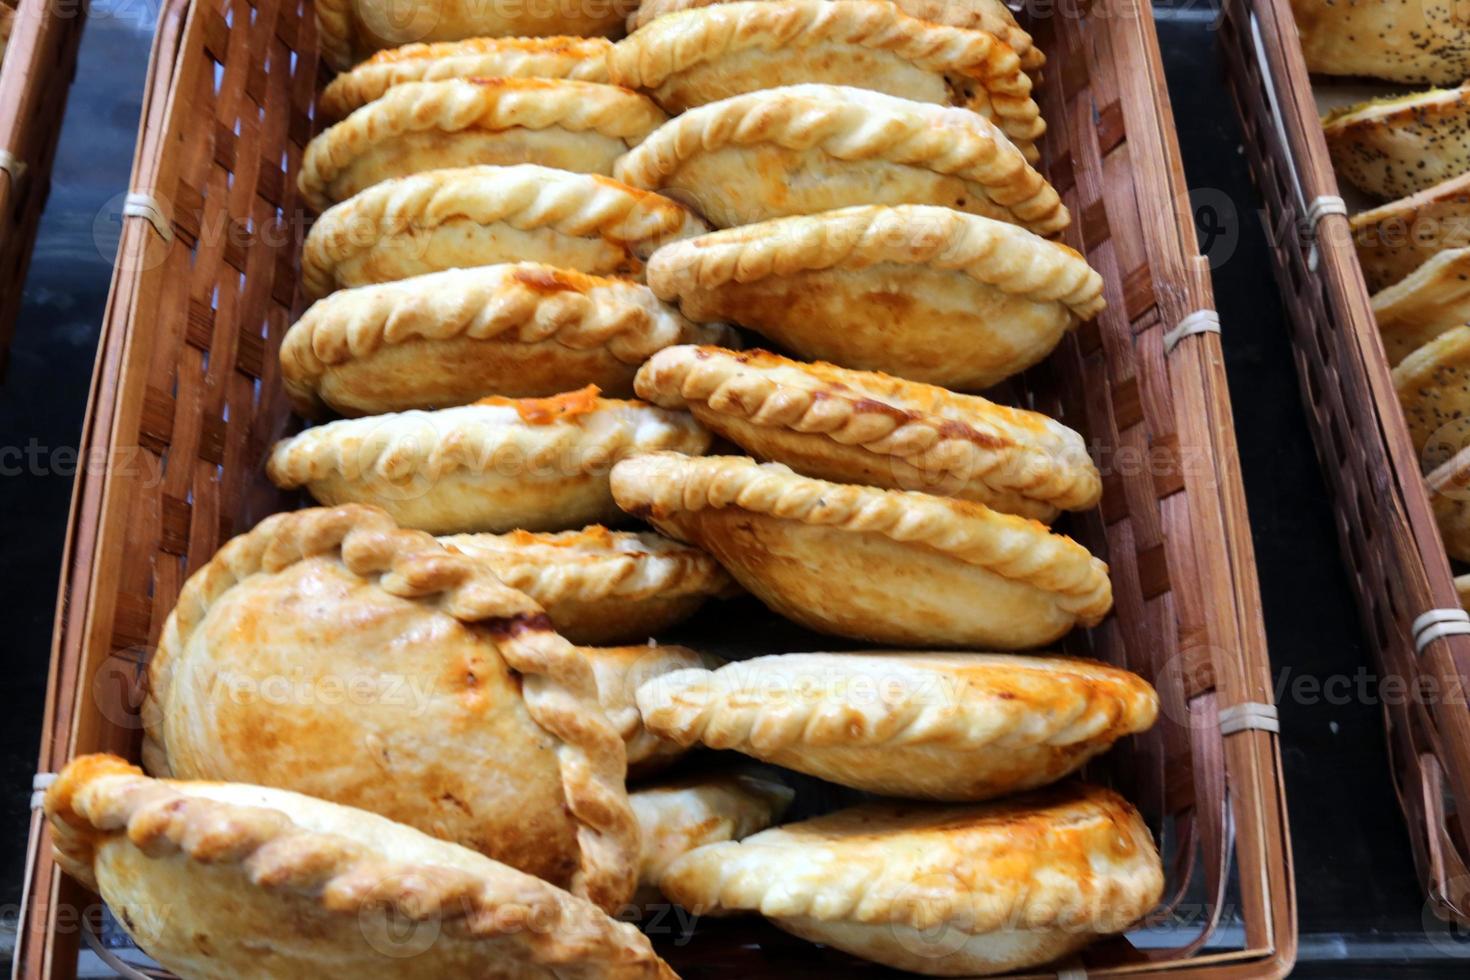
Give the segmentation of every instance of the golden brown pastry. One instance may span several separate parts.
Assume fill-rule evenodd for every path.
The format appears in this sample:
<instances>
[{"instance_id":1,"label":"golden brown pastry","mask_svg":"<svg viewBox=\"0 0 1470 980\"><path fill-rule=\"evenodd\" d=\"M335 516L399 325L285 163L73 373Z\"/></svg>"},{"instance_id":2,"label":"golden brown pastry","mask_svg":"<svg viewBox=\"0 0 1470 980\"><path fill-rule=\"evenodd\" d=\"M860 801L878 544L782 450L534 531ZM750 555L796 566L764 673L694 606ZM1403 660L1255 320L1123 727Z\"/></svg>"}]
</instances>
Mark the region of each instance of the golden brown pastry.
<instances>
[{"instance_id":1,"label":"golden brown pastry","mask_svg":"<svg viewBox=\"0 0 1470 980\"><path fill-rule=\"evenodd\" d=\"M641 276L644 261L659 244L707 230L706 225L679 204L600 175L577 174L530 164L509 167L481 166L432 171L385 181L325 211L310 229L302 253L302 284L309 298L319 298L339 288L391 281L448 269L530 260L593 274Z\"/></svg>"},{"instance_id":2,"label":"golden brown pastry","mask_svg":"<svg viewBox=\"0 0 1470 980\"><path fill-rule=\"evenodd\" d=\"M970 108L995 123L1032 162L1040 159L1035 144L1046 128L1031 94L1031 83L1014 51L995 35L982 30L958 28L911 17L887 0L781 0L777 2L736 2L701 6L659 17L616 44L608 60L609 78L613 83L647 91L672 113L757 90L809 82L857 86L916 101Z\"/></svg>"},{"instance_id":3,"label":"golden brown pastry","mask_svg":"<svg viewBox=\"0 0 1470 980\"><path fill-rule=\"evenodd\" d=\"M667 408L684 408L709 429L756 456L785 464L802 474L828 480L926 492L976 501L998 510L1049 522L1061 511L1094 507L1101 496L1101 479L1080 435L1043 415L872 372L846 370L830 364L792 361L760 350L739 352L716 347L676 346L659 351L639 370L636 387L641 398Z\"/></svg>"},{"instance_id":4,"label":"golden brown pastry","mask_svg":"<svg viewBox=\"0 0 1470 980\"><path fill-rule=\"evenodd\" d=\"M719 843L697 849L674 862L661 879L666 895L697 914L759 913L787 932L896 968L936 976L986 975L1052 962L1084 947L1098 936L1125 931L1159 902L1164 882L1161 862L1148 828L1136 810L1111 790L1074 785L985 805L938 807L896 802L874 803L761 832L739 842Z\"/></svg>"},{"instance_id":5,"label":"golden brown pastry","mask_svg":"<svg viewBox=\"0 0 1470 980\"><path fill-rule=\"evenodd\" d=\"M612 43L605 38L556 36L548 37L484 37L431 44L412 44L379 52L357 66L336 76L323 90L317 107L325 119L338 120L376 99L396 85L407 82L478 78L563 78L589 82L607 82L606 59Z\"/></svg>"},{"instance_id":6,"label":"golden brown pastry","mask_svg":"<svg viewBox=\"0 0 1470 980\"><path fill-rule=\"evenodd\" d=\"M1462 607L1470 611L1470 574L1455 577L1454 582Z\"/></svg>"},{"instance_id":7,"label":"golden brown pastry","mask_svg":"<svg viewBox=\"0 0 1470 980\"><path fill-rule=\"evenodd\" d=\"M1149 729L1155 720L1159 701L1151 685L1136 675L1097 662L1061 657L958 653L866 652L793 654L760 657L712 670L689 669L666 672L646 682L637 693L645 727L679 744L728 749L848 787L891 797L954 801L977 801L1046 785L1067 776L1122 737Z\"/></svg>"},{"instance_id":8,"label":"golden brown pastry","mask_svg":"<svg viewBox=\"0 0 1470 980\"><path fill-rule=\"evenodd\" d=\"M543 612L527 596L501 584L485 566L447 551L426 534L398 528L378 509L349 506L278 514L232 540L186 582L149 664L143 762L154 776L244 782L286 789L365 809L479 851L614 909L632 893L640 844L625 792L626 748L599 701L598 683L585 655L552 630Z\"/></svg>"},{"instance_id":9,"label":"golden brown pastry","mask_svg":"<svg viewBox=\"0 0 1470 980\"><path fill-rule=\"evenodd\" d=\"M695 108L669 121L616 163L613 174L633 186L667 194L689 204L717 227L731 227L789 215L804 215L857 205L933 204L1013 223L1045 236L1068 226L1070 218L1056 191L995 126L971 111L911 101L863 89L813 83L753 92Z\"/></svg>"},{"instance_id":10,"label":"golden brown pastry","mask_svg":"<svg viewBox=\"0 0 1470 980\"><path fill-rule=\"evenodd\" d=\"M650 287L696 322L733 320L800 356L961 390L981 390L1041 361L1073 326L1103 310L1102 279L1077 252L1008 224L939 207L857 207L724 230L663 247L651 258L647 272Z\"/></svg>"},{"instance_id":11,"label":"golden brown pastry","mask_svg":"<svg viewBox=\"0 0 1470 980\"><path fill-rule=\"evenodd\" d=\"M1460 449L1426 476L1427 487L1432 509L1448 555L1459 561L1470 561L1470 447Z\"/></svg>"},{"instance_id":12,"label":"golden brown pastry","mask_svg":"<svg viewBox=\"0 0 1470 980\"><path fill-rule=\"evenodd\" d=\"M670 864L686 853L708 844L742 839L779 821L794 796L794 791L777 781L753 775L739 773L711 776L693 776L644 787L628 794L644 838L639 884L655 887Z\"/></svg>"},{"instance_id":13,"label":"golden brown pastry","mask_svg":"<svg viewBox=\"0 0 1470 980\"><path fill-rule=\"evenodd\" d=\"M614 85L558 79L492 78L402 83L317 136L306 148L297 182L305 201L319 212L384 180L434 170L482 165L535 164L578 173L611 174L614 162L668 118L647 96Z\"/></svg>"},{"instance_id":14,"label":"golden brown pastry","mask_svg":"<svg viewBox=\"0 0 1470 980\"><path fill-rule=\"evenodd\" d=\"M1400 2L1396 0L1291 0L1308 71L1330 75L1366 76L1407 83L1458 84L1470 75L1470 32L1466 21L1456 4L1436 2Z\"/></svg>"},{"instance_id":15,"label":"golden brown pastry","mask_svg":"<svg viewBox=\"0 0 1470 980\"><path fill-rule=\"evenodd\" d=\"M1359 258L1369 290L1382 290L1404 279L1441 251L1470 248L1470 174L1465 174L1403 199L1351 216L1350 224Z\"/></svg>"},{"instance_id":16,"label":"golden brown pastry","mask_svg":"<svg viewBox=\"0 0 1470 980\"><path fill-rule=\"evenodd\" d=\"M376 51L417 42L449 42L490 37L613 36L620 32L627 17L637 5L637 0L611 0L595 3L487 3L482 0L419 0L404 7L393 0L322 0L314 5L323 60L338 71L347 69Z\"/></svg>"},{"instance_id":17,"label":"golden brown pastry","mask_svg":"<svg viewBox=\"0 0 1470 980\"><path fill-rule=\"evenodd\" d=\"M665 449L697 454L707 451L711 436L686 413L671 412L638 402L598 398L595 387L546 399L487 398L470 405L430 412L415 411L330 422L278 442L268 459L267 474L279 488L305 487L320 504L363 503L380 506L402 525L441 534L481 531L566 530L588 524L614 522L620 515L608 489L610 466L628 454Z\"/></svg>"},{"instance_id":18,"label":"golden brown pastry","mask_svg":"<svg viewBox=\"0 0 1470 980\"><path fill-rule=\"evenodd\" d=\"M1438 252L1402 280L1374 294L1371 302L1390 365L1398 365L1414 351L1428 344L1449 329L1465 323L1470 317L1470 247Z\"/></svg>"},{"instance_id":19,"label":"golden brown pastry","mask_svg":"<svg viewBox=\"0 0 1470 980\"><path fill-rule=\"evenodd\" d=\"M1470 171L1470 86L1446 90L1435 89L1409 95L1378 99L1334 110L1323 118L1324 134L1337 175L1368 194L1385 201L1408 196Z\"/></svg>"},{"instance_id":20,"label":"golden brown pastry","mask_svg":"<svg viewBox=\"0 0 1470 980\"><path fill-rule=\"evenodd\" d=\"M725 456L698 458L665 452L636 456L614 466L611 487L619 505L667 534L699 546L719 560L742 585L777 612L810 628L837 635L897 645L1021 649L1049 644L1078 625L1095 626L1112 606L1107 566L1069 538L1053 534L1040 523L990 510L983 505L925 494L830 483L800 476L783 465Z\"/></svg>"},{"instance_id":21,"label":"golden brown pastry","mask_svg":"<svg viewBox=\"0 0 1470 980\"><path fill-rule=\"evenodd\" d=\"M592 384L613 397L631 396L636 369L654 352L673 343L734 341L734 332L719 324L695 325L656 298L646 286L621 279L594 276L536 263L514 263L432 273L390 283L344 289L316 302L287 333L280 351L282 379L296 410L308 418L320 418L329 410L348 416L461 405L488 395L542 397Z\"/></svg>"},{"instance_id":22,"label":"golden brown pastry","mask_svg":"<svg viewBox=\"0 0 1470 980\"><path fill-rule=\"evenodd\" d=\"M421 980L462 974L504 980L534 976L676 979L639 931L560 889L466 848L432 837L372 813L277 789L231 783L154 780L116 756L88 755L70 762L44 796L56 862L91 891L99 893L142 949L172 972L196 980L310 980L326 976L384 980ZM507 928L507 923L536 922L537 928Z\"/></svg>"},{"instance_id":23,"label":"golden brown pastry","mask_svg":"<svg viewBox=\"0 0 1470 980\"><path fill-rule=\"evenodd\" d=\"M558 631L579 644L642 642L686 620L710 597L727 597L740 591L718 563L700 550L649 532L614 532L598 525L576 531L540 534L519 530L504 534L469 534L444 537L439 541L451 550L485 563L502 582L527 594L544 608Z\"/></svg>"},{"instance_id":24,"label":"golden brown pastry","mask_svg":"<svg viewBox=\"0 0 1470 980\"><path fill-rule=\"evenodd\" d=\"M1426 473L1442 464L1470 442L1470 326L1461 325L1447 330L1406 357L1393 369L1392 376L1415 449L1419 452L1422 467Z\"/></svg>"},{"instance_id":25,"label":"golden brown pastry","mask_svg":"<svg viewBox=\"0 0 1470 980\"><path fill-rule=\"evenodd\" d=\"M720 658L678 645L658 644L651 642L637 645L613 647L580 647L579 651L592 667L597 684L599 700L610 721L623 739L627 751L629 779L640 778L659 771L686 753L688 747L647 730L636 702L636 692L644 683L665 673L686 669L712 669L724 663Z\"/></svg>"}]
</instances>

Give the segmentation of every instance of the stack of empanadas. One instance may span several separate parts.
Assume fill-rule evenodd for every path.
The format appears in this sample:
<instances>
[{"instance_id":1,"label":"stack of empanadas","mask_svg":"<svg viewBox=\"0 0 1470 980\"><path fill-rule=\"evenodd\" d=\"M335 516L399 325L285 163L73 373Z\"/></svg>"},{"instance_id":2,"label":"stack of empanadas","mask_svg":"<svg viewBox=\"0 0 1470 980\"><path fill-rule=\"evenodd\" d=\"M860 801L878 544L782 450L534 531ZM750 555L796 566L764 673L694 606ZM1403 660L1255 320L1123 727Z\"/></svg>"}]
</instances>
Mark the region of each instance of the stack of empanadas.
<instances>
[{"instance_id":1,"label":"stack of empanadas","mask_svg":"<svg viewBox=\"0 0 1470 980\"><path fill-rule=\"evenodd\" d=\"M1098 505L1103 483L1082 436L1050 418L975 394L1041 362L1076 325L1103 310L1102 280L1081 255L1051 239L1071 218L1039 167L1043 122L1030 90L1045 60L1002 3L864 0L656 0L607 18L425 6L425 23L390 23L370 0L318 4L325 55L346 70L326 87L297 185L320 212L301 255L307 308L280 347L281 380L307 428L278 442L265 462L269 478L324 505L272 517L229 543L186 583L149 667L143 773L107 756L77 760L46 800L64 867L101 892L142 946L182 976L671 976L644 938L609 915L666 896L694 914L759 913L787 932L901 969L939 975L990 973L1051 962L1145 917L1163 893L1161 861L1143 816L1111 791L1066 781L1094 756L1154 723L1158 698L1146 680L1101 663L1028 652L1103 620L1113 604L1107 565L1049 524ZM767 655L729 663L661 639L712 601L744 596L820 634L922 650ZM835 783L823 801L866 793L890 799L824 813L784 783ZM134 912L164 895L193 911L152 928ZM402 920L449 939L422 953L387 927ZM627 18L626 39L515 35L613 34ZM352 60L394 40L422 42ZM742 346L758 337L793 357Z\"/></svg>"}]
</instances>

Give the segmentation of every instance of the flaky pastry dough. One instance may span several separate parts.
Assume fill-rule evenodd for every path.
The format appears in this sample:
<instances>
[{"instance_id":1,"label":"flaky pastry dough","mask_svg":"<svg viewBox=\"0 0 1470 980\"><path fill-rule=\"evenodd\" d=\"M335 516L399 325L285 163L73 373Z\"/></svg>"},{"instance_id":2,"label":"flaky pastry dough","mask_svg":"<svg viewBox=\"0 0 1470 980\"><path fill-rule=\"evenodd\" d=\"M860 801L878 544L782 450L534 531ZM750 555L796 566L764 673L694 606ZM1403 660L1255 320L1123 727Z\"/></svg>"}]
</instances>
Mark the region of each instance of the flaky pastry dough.
<instances>
[{"instance_id":1,"label":"flaky pastry dough","mask_svg":"<svg viewBox=\"0 0 1470 980\"><path fill-rule=\"evenodd\" d=\"M1470 173L1447 181L1403 199L1353 215L1349 220L1359 261L1370 290L1382 290L1405 279L1440 252L1470 248Z\"/></svg>"},{"instance_id":2,"label":"flaky pastry dough","mask_svg":"<svg viewBox=\"0 0 1470 980\"><path fill-rule=\"evenodd\" d=\"M1371 302L1390 365L1398 365L1414 351L1430 343L1447 331L1470 320L1470 246L1438 252L1402 280L1374 294Z\"/></svg>"},{"instance_id":3,"label":"flaky pastry dough","mask_svg":"<svg viewBox=\"0 0 1470 980\"><path fill-rule=\"evenodd\" d=\"M1446 90L1436 89L1404 96L1378 99L1336 110L1323 117L1324 135L1337 175L1370 195L1384 201L1409 196L1470 171L1470 86Z\"/></svg>"},{"instance_id":4,"label":"flaky pastry dough","mask_svg":"<svg viewBox=\"0 0 1470 980\"><path fill-rule=\"evenodd\" d=\"M643 835L643 845L640 884L656 887L667 867L684 854L708 844L742 839L777 822L794 798L794 792L784 784L751 774L736 773L686 777L640 788L629 795Z\"/></svg>"},{"instance_id":5,"label":"flaky pastry dough","mask_svg":"<svg viewBox=\"0 0 1470 980\"><path fill-rule=\"evenodd\" d=\"M1392 371L1392 379L1402 407L1412 441L1425 473L1437 467L1470 443L1470 325L1461 325L1445 331L1403 359Z\"/></svg>"},{"instance_id":6,"label":"flaky pastry dough","mask_svg":"<svg viewBox=\"0 0 1470 980\"><path fill-rule=\"evenodd\" d=\"M1458 84L1470 75L1470 29L1455 3L1446 2L1385 2L1381 0L1291 0L1308 71L1330 75L1367 76L1399 82L1427 82L1440 85Z\"/></svg>"}]
</instances>

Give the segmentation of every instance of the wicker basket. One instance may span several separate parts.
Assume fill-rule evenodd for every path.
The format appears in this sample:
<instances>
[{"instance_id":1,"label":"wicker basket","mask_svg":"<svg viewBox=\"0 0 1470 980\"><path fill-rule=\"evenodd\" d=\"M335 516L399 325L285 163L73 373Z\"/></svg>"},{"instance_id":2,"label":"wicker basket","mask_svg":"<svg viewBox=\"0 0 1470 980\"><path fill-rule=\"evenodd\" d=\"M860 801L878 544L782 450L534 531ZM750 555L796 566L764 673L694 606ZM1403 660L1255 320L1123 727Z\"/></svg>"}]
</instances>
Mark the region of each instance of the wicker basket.
<instances>
[{"instance_id":1,"label":"wicker basket","mask_svg":"<svg viewBox=\"0 0 1470 980\"><path fill-rule=\"evenodd\" d=\"M1109 308L1018 384L1016 398L1081 430L1095 447L1106 480L1103 506L1068 529L1113 566L1116 612L1101 628L1071 638L1067 649L1129 667L1155 681L1165 706L1158 727L1120 747L1091 771L1137 801L1163 843L1169 875L1168 907L1146 940L1103 942L1085 956L1088 973L1230 977L1281 976L1295 956L1295 919L1278 747L1269 707L1271 692L1252 552L1235 459L1234 437L1218 337L1210 331L1208 268L1197 253L1148 5L1100 3L1084 17L1073 11L1031 25L1051 61L1039 100L1052 127L1045 148L1049 172L1077 219L1067 237L1105 277ZM124 233L82 451L107 455L109 467L90 467L78 485L61 588L40 772L53 772L75 754L105 749L136 757L139 670L185 578L224 541L275 509L294 505L261 477L262 455L290 421L277 374L276 348L301 303L296 262L302 231L293 177L313 127L312 104L320 79L311 7L301 0L169 0L158 36L132 188L140 197ZM655 940L673 966L690 977L880 972L780 934L757 920L701 924L692 942ZM43 823L35 821L23 924L15 962L18 977L69 977L74 973L82 917L97 901L54 869Z\"/></svg>"},{"instance_id":2,"label":"wicker basket","mask_svg":"<svg viewBox=\"0 0 1470 980\"><path fill-rule=\"evenodd\" d=\"M1339 194L1288 0L1226 0L1222 35L1250 160L1267 208L1278 277L1295 331L1295 358L1322 465L1334 493L1340 542L1356 589L1365 630L1383 677L1403 678L1406 691L1426 691L1426 698L1383 698L1397 794L1409 824L1416 865L1435 913L1470 923L1470 821L1470 714L1464 692L1470 689L1470 636L1424 634L1427 612L1461 608L1396 393L1345 216L1313 210L1313 202Z\"/></svg>"},{"instance_id":3,"label":"wicker basket","mask_svg":"<svg viewBox=\"0 0 1470 980\"><path fill-rule=\"evenodd\" d=\"M0 66L0 373L4 368L36 232L49 190L50 175L84 21L85 4L56 3L51 0L19 0L10 39Z\"/></svg>"}]
</instances>

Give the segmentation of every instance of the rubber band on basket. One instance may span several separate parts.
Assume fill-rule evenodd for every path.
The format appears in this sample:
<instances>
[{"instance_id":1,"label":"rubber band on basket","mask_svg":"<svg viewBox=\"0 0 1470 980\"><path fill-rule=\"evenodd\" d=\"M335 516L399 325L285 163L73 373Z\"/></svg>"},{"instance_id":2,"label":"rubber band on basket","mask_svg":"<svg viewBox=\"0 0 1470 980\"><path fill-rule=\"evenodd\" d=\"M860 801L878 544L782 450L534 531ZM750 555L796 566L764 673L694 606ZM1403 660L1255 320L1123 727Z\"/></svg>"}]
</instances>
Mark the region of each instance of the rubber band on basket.
<instances>
[{"instance_id":1,"label":"rubber band on basket","mask_svg":"<svg viewBox=\"0 0 1470 980\"><path fill-rule=\"evenodd\" d=\"M173 232L158 203L151 195L138 192L129 192L124 199L123 215L130 217L141 217L148 221L154 229L167 244L171 244L173 240Z\"/></svg>"},{"instance_id":2,"label":"rubber band on basket","mask_svg":"<svg viewBox=\"0 0 1470 980\"><path fill-rule=\"evenodd\" d=\"M1425 648L1433 641L1450 635L1470 635L1470 615L1462 608L1443 608L1431 610L1421 615L1413 622L1412 629L1416 653L1422 654Z\"/></svg>"},{"instance_id":3,"label":"rubber band on basket","mask_svg":"<svg viewBox=\"0 0 1470 980\"><path fill-rule=\"evenodd\" d=\"M59 777L54 773L38 773L33 776L33 789L30 806L31 810L40 809L43 805L46 791Z\"/></svg>"},{"instance_id":4,"label":"rubber band on basket","mask_svg":"<svg viewBox=\"0 0 1470 980\"><path fill-rule=\"evenodd\" d=\"M1258 702L1244 702L1222 709L1219 713L1219 726L1222 735L1228 736L1244 731L1263 731L1276 734L1280 733L1279 715L1275 705Z\"/></svg>"},{"instance_id":5,"label":"rubber band on basket","mask_svg":"<svg viewBox=\"0 0 1470 980\"><path fill-rule=\"evenodd\" d=\"M1336 215L1347 216L1348 212L1344 199L1339 196L1331 195L1320 195L1313 200L1306 210L1303 220L1311 234L1315 235L1315 229L1322 219L1330 215Z\"/></svg>"},{"instance_id":6,"label":"rubber band on basket","mask_svg":"<svg viewBox=\"0 0 1470 980\"><path fill-rule=\"evenodd\" d=\"M1057 980L1088 980L1088 974L1086 968L1078 964L1074 964L1061 967L1057 971L1056 976Z\"/></svg>"},{"instance_id":7,"label":"rubber band on basket","mask_svg":"<svg viewBox=\"0 0 1470 980\"><path fill-rule=\"evenodd\" d=\"M12 181L17 183L23 179L28 169L28 165L9 150L0 149L0 170L9 175Z\"/></svg>"},{"instance_id":8,"label":"rubber band on basket","mask_svg":"<svg viewBox=\"0 0 1470 980\"><path fill-rule=\"evenodd\" d=\"M1189 336L1206 333L1221 334L1221 325L1218 313L1211 309L1201 309L1193 312L1182 319L1179 324L1165 334L1163 338L1164 354L1170 354L1180 342Z\"/></svg>"}]
</instances>

